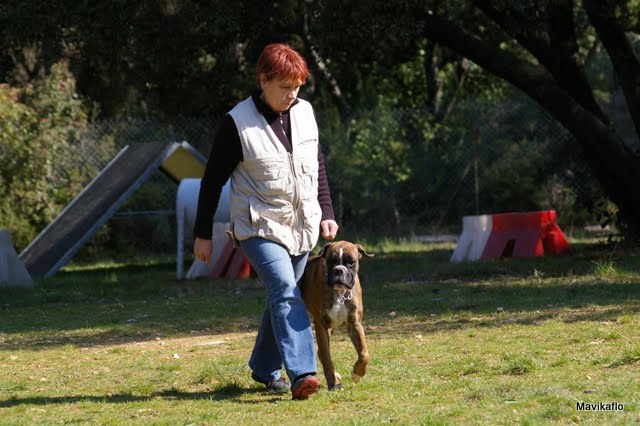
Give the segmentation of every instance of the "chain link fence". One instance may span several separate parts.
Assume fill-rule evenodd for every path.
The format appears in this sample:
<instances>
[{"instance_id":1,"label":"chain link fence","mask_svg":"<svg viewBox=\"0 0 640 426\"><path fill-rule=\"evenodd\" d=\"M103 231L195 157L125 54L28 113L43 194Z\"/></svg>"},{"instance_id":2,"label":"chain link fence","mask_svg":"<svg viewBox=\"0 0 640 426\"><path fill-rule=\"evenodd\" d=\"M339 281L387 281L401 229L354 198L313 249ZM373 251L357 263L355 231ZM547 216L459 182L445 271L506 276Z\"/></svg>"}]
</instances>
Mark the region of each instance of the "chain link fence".
<instances>
[{"instance_id":1,"label":"chain link fence","mask_svg":"<svg viewBox=\"0 0 640 426\"><path fill-rule=\"evenodd\" d=\"M458 106L443 124L434 124L425 111L406 109L375 110L355 114L346 129L328 118L331 112L317 111L322 145L326 159L335 212L342 229L347 235L375 234L392 237L444 233L459 234L463 215L547 209L557 209L560 224L568 233L599 220L599 214L610 207L580 157L578 146L569 134L533 102L520 101L495 104L473 103ZM91 240L81 255L92 255L109 249L122 253L146 251L171 254L175 252L176 228L174 211L177 185L158 170L123 206ZM77 158L97 173L127 144L161 141L187 141L207 158L216 128L218 118L191 118L181 117L168 123L153 119L108 120L92 123L75 145Z\"/></svg>"}]
</instances>

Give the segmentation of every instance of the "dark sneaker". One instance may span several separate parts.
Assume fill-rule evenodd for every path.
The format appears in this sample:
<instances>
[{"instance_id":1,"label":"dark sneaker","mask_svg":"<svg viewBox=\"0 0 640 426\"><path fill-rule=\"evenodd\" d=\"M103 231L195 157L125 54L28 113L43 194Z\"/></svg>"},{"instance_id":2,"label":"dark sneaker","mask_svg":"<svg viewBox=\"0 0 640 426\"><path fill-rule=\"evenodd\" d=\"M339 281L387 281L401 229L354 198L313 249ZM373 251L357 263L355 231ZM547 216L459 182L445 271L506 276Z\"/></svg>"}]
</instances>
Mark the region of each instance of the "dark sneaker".
<instances>
[{"instance_id":1,"label":"dark sneaker","mask_svg":"<svg viewBox=\"0 0 640 426\"><path fill-rule=\"evenodd\" d=\"M274 381L267 381L260 378L253 373L252 372L251 378L255 381L259 383L264 384L268 390L279 392L284 392L290 390L290 385L289 381L282 377Z\"/></svg>"},{"instance_id":2,"label":"dark sneaker","mask_svg":"<svg viewBox=\"0 0 640 426\"><path fill-rule=\"evenodd\" d=\"M298 400L307 399L309 396L317 391L319 385L319 381L315 376L309 375L296 380L293 384L291 388L292 394L292 400Z\"/></svg>"}]
</instances>

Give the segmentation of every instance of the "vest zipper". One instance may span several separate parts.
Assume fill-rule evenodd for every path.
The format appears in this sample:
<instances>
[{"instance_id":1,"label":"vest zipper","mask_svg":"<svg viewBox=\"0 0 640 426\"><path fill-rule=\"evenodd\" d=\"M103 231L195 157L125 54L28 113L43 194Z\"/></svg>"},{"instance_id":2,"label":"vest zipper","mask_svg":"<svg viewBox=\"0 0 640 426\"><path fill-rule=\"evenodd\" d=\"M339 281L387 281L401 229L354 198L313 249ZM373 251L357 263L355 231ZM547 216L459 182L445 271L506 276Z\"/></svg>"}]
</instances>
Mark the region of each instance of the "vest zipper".
<instances>
[{"instance_id":1,"label":"vest zipper","mask_svg":"<svg viewBox=\"0 0 640 426\"><path fill-rule=\"evenodd\" d=\"M294 239L297 239L296 236L298 233L297 229L298 227L298 222L300 203L300 195L298 177L296 173L294 157L292 151L289 155L289 161L292 173L294 186L293 203L294 210L293 227L293 231ZM302 242L295 241L299 248Z\"/></svg>"}]
</instances>

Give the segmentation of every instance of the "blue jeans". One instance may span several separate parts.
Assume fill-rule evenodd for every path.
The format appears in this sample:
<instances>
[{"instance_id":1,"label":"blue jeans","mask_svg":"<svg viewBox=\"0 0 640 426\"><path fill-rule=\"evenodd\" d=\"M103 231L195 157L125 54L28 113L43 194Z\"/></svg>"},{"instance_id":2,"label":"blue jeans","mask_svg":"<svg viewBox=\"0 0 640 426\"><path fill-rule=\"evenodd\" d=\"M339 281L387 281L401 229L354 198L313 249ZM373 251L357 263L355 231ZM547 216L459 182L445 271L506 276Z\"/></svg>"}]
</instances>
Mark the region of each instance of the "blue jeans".
<instances>
[{"instance_id":1,"label":"blue jeans","mask_svg":"<svg viewBox=\"0 0 640 426\"><path fill-rule=\"evenodd\" d=\"M241 248L266 287L267 293L267 301L249 364L254 374L265 381L279 380L283 365L291 382L301 375L315 374L317 369L314 340L308 314L300 293L299 283L302 277L309 253L292 257L282 245L262 238L255 237L240 242Z\"/></svg>"}]
</instances>

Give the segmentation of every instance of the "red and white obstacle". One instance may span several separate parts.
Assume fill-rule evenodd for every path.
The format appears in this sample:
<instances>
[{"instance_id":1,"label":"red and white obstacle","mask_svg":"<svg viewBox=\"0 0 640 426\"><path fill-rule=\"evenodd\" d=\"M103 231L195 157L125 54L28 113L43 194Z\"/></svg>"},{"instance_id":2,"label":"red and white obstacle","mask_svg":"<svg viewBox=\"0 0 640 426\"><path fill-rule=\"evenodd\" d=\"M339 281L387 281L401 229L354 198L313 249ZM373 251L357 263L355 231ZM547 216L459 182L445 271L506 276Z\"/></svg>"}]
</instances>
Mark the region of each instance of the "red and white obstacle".
<instances>
[{"instance_id":1,"label":"red and white obstacle","mask_svg":"<svg viewBox=\"0 0 640 426\"><path fill-rule=\"evenodd\" d=\"M547 254L559 254L571 250L571 246L556 222L556 210L543 211L519 213L506 213L489 215L467 216L463 217L463 229L455 250L450 260L454 262L511 257L541 256Z\"/></svg>"}]
</instances>

